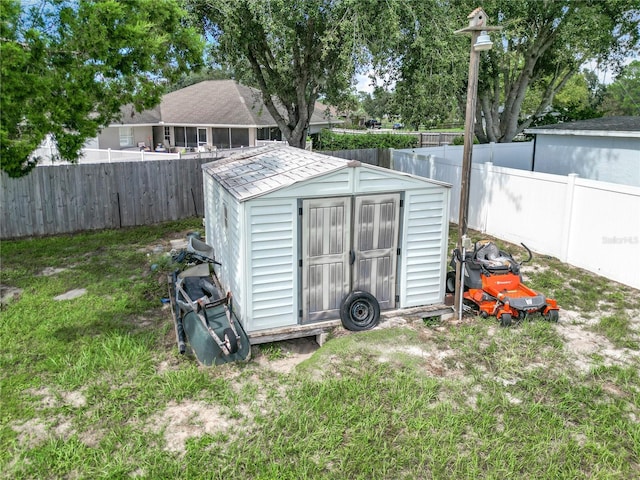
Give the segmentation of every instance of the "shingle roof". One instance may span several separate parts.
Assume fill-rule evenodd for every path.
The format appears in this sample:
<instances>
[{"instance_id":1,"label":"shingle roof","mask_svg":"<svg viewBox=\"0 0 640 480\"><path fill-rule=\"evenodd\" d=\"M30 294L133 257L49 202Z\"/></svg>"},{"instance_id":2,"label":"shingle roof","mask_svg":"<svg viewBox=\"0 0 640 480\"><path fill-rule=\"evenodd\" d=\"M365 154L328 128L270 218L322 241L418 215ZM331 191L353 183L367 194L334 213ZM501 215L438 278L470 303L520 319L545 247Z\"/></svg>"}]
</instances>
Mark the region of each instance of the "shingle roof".
<instances>
[{"instance_id":1,"label":"shingle roof","mask_svg":"<svg viewBox=\"0 0 640 480\"><path fill-rule=\"evenodd\" d=\"M597 132L601 134L614 134L614 132L627 132L632 134L631 136L640 136L640 116L618 116L616 117L605 117L541 126L533 128L525 129L525 133L538 134L544 133L555 134L581 134L586 135Z\"/></svg>"},{"instance_id":2,"label":"shingle roof","mask_svg":"<svg viewBox=\"0 0 640 480\"><path fill-rule=\"evenodd\" d=\"M122 124L156 124L162 122L166 125L188 125L229 127L234 126L254 126L259 127L276 126L276 123L263 103L260 91L240 84L233 80L211 80L201 82L164 95L160 104L154 109L131 115L132 108L128 106L123 111ZM328 121L324 114L327 107L317 102L310 124L324 124Z\"/></svg>"},{"instance_id":3,"label":"shingle roof","mask_svg":"<svg viewBox=\"0 0 640 480\"><path fill-rule=\"evenodd\" d=\"M209 174L240 202L299 182L348 167L354 164L349 161L280 144L275 144L255 149L245 153L236 154L224 159L203 165L203 170Z\"/></svg>"}]
</instances>

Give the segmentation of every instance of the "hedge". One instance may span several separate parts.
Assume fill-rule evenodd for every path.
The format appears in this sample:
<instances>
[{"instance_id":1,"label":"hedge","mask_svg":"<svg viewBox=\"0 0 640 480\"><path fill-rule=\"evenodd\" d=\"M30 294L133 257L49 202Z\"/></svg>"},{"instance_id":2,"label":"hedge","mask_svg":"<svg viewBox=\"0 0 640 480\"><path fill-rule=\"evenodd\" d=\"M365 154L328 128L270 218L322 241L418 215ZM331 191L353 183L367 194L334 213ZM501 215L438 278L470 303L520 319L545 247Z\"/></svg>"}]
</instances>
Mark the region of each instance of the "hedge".
<instances>
[{"instance_id":1,"label":"hedge","mask_svg":"<svg viewBox=\"0 0 640 480\"><path fill-rule=\"evenodd\" d=\"M314 143L314 149L319 150L348 150L374 148L378 148L383 149L388 148L401 149L414 148L418 146L418 138L414 135L403 134L381 133L346 134L336 133L325 129L318 134L317 139Z\"/></svg>"}]
</instances>

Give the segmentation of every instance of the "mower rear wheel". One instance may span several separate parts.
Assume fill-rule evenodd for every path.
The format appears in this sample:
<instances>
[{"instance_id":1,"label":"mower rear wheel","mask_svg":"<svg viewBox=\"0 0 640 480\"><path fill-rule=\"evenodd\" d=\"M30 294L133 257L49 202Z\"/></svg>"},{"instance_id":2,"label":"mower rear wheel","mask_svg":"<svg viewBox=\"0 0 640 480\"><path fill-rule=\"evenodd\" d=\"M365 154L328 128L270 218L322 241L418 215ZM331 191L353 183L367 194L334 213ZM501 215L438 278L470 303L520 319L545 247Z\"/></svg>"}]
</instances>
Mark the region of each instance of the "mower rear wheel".
<instances>
[{"instance_id":1,"label":"mower rear wheel","mask_svg":"<svg viewBox=\"0 0 640 480\"><path fill-rule=\"evenodd\" d=\"M456 273L455 271L449 271L446 276L446 293L455 293Z\"/></svg>"},{"instance_id":2,"label":"mower rear wheel","mask_svg":"<svg viewBox=\"0 0 640 480\"><path fill-rule=\"evenodd\" d=\"M503 327L507 327L511 326L512 322L512 318L511 314L505 313L501 315L500 320L500 325Z\"/></svg>"},{"instance_id":3,"label":"mower rear wheel","mask_svg":"<svg viewBox=\"0 0 640 480\"><path fill-rule=\"evenodd\" d=\"M553 323L557 323L559 320L559 314L558 310L550 310L546 316L545 316L547 320Z\"/></svg>"}]
</instances>

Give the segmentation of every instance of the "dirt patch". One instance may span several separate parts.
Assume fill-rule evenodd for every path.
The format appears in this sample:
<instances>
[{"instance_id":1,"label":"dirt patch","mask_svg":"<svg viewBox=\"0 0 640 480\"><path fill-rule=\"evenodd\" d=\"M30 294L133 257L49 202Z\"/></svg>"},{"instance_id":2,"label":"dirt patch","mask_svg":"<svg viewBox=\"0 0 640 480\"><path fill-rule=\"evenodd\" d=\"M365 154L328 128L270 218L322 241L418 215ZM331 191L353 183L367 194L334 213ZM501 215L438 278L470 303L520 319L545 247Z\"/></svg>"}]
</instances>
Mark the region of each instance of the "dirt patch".
<instances>
[{"instance_id":1,"label":"dirt patch","mask_svg":"<svg viewBox=\"0 0 640 480\"><path fill-rule=\"evenodd\" d=\"M561 310L560 321L557 326L558 332L563 338L565 342L564 348L578 369L584 372L588 372L597 364L625 366L634 365L640 358L640 352L624 348L619 348L613 345L605 336L593 331L593 326L598 324L600 318L607 316L602 312L596 312L595 317L588 318L575 311ZM637 310L632 310L628 313L632 323L631 328L636 331L640 322Z\"/></svg>"},{"instance_id":2,"label":"dirt patch","mask_svg":"<svg viewBox=\"0 0 640 480\"><path fill-rule=\"evenodd\" d=\"M65 391L59 391L53 392L49 387L45 387L38 390L31 390L27 392L34 396L40 397L41 409L50 408L57 408L63 406L67 406L75 408L80 408L86 406L87 402L85 395L80 391L73 391L69 392Z\"/></svg>"},{"instance_id":3,"label":"dirt patch","mask_svg":"<svg viewBox=\"0 0 640 480\"><path fill-rule=\"evenodd\" d=\"M52 298L57 301L69 300L77 298L86 294L87 290L85 288L81 288L79 289L74 289Z\"/></svg>"},{"instance_id":4,"label":"dirt patch","mask_svg":"<svg viewBox=\"0 0 640 480\"><path fill-rule=\"evenodd\" d=\"M165 410L149 419L150 430L155 433L163 433L165 444L165 449L171 452L182 454L186 453L186 443L188 439L202 436L206 434L213 435L219 433L229 433L240 425L241 419L232 418L217 406L198 401L184 401L179 403L170 402Z\"/></svg>"},{"instance_id":5,"label":"dirt patch","mask_svg":"<svg viewBox=\"0 0 640 480\"><path fill-rule=\"evenodd\" d=\"M52 276L65 271L68 269L66 268L61 268L47 267L41 271L38 275L39 276Z\"/></svg>"},{"instance_id":6,"label":"dirt patch","mask_svg":"<svg viewBox=\"0 0 640 480\"><path fill-rule=\"evenodd\" d=\"M23 291L24 290L16 287L2 285L0 283L0 307L8 304L19 299Z\"/></svg>"},{"instance_id":7,"label":"dirt patch","mask_svg":"<svg viewBox=\"0 0 640 480\"><path fill-rule=\"evenodd\" d=\"M50 434L49 429L43 420L39 418L34 418L22 423L12 425L12 429L18 434L17 439L18 443L28 448L33 448L46 440Z\"/></svg>"},{"instance_id":8,"label":"dirt patch","mask_svg":"<svg viewBox=\"0 0 640 480\"><path fill-rule=\"evenodd\" d=\"M288 374L292 372L298 364L309 358L320 348L313 337L304 337L300 338L276 342L258 347L257 354L252 353L256 362L259 366L279 373Z\"/></svg>"}]
</instances>

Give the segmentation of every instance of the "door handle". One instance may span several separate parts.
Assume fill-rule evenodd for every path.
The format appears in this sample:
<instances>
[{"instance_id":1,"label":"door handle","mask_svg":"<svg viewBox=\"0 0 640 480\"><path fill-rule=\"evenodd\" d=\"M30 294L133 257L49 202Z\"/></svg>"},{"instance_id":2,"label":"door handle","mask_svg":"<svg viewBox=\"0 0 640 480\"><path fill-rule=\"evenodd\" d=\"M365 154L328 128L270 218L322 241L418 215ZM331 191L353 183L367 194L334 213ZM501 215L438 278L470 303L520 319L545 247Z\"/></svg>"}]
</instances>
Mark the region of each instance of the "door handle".
<instances>
[{"instance_id":1,"label":"door handle","mask_svg":"<svg viewBox=\"0 0 640 480\"><path fill-rule=\"evenodd\" d=\"M355 253L352 249L349 253L349 259L350 265L353 265L355 262Z\"/></svg>"}]
</instances>

